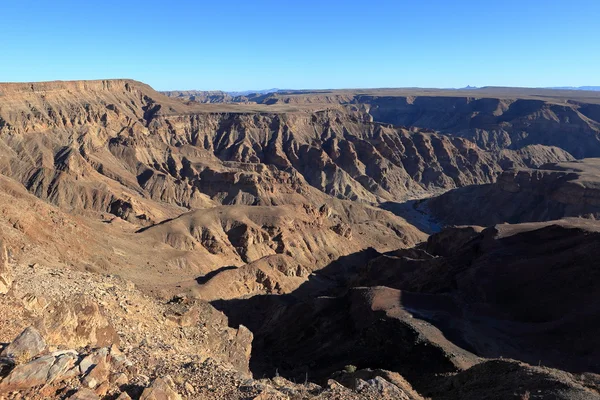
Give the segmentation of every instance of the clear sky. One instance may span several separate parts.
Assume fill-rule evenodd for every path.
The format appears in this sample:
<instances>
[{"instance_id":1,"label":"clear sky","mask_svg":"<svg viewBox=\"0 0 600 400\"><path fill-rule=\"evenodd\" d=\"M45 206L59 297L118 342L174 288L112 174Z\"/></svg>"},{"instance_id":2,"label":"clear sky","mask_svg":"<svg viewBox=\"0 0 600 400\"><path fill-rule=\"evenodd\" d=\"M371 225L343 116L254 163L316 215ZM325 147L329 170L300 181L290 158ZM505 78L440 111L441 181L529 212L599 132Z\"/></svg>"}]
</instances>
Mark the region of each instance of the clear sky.
<instances>
[{"instance_id":1,"label":"clear sky","mask_svg":"<svg viewBox=\"0 0 600 400\"><path fill-rule=\"evenodd\" d=\"M30 81L117 78L125 77L143 81L158 89L212 89L235 90L276 88L454 87L495 85L506 86L567 86L600 85L600 0L369 0L218 0L214 1L94 0L0 0L0 81Z\"/></svg>"}]
</instances>

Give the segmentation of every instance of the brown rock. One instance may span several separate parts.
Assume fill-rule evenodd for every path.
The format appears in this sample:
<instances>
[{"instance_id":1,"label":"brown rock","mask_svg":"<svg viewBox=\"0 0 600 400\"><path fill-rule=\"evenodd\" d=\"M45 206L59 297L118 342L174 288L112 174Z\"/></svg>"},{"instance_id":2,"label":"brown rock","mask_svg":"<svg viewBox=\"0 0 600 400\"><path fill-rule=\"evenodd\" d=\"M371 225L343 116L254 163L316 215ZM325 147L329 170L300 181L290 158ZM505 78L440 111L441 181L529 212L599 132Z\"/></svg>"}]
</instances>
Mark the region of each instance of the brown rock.
<instances>
[{"instance_id":1,"label":"brown rock","mask_svg":"<svg viewBox=\"0 0 600 400\"><path fill-rule=\"evenodd\" d=\"M8 255L6 247L3 240L0 238L0 294L6 294L9 290L13 282L13 278L12 273L9 266L8 259Z\"/></svg>"},{"instance_id":2,"label":"brown rock","mask_svg":"<svg viewBox=\"0 0 600 400\"><path fill-rule=\"evenodd\" d=\"M93 367L101 363L105 364L107 360L109 352L108 348L101 348L89 354L84 358L80 361L79 367L82 374L86 374L86 373L90 372Z\"/></svg>"},{"instance_id":3,"label":"brown rock","mask_svg":"<svg viewBox=\"0 0 600 400\"><path fill-rule=\"evenodd\" d=\"M170 376L167 376L160 378L155 379L151 386L145 389L141 395L140 400L182 400L181 396L173 389L175 385Z\"/></svg>"},{"instance_id":4,"label":"brown rock","mask_svg":"<svg viewBox=\"0 0 600 400\"><path fill-rule=\"evenodd\" d=\"M98 400L101 398L95 392L87 388L83 388L79 390L74 394L67 399L69 400Z\"/></svg>"},{"instance_id":5,"label":"brown rock","mask_svg":"<svg viewBox=\"0 0 600 400\"><path fill-rule=\"evenodd\" d=\"M113 384L120 387L120 386L128 384L129 380L127 374L123 373L115 373L110 376L110 377L109 381Z\"/></svg>"},{"instance_id":6,"label":"brown rock","mask_svg":"<svg viewBox=\"0 0 600 400\"><path fill-rule=\"evenodd\" d=\"M27 294L21 299L25 309L34 313L38 313L43 311L49 304L48 300L42 296L31 294Z\"/></svg>"},{"instance_id":7,"label":"brown rock","mask_svg":"<svg viewBox=\"0 0 600 400\"><path fill-rule=\"evenodd\" d=\"M53 305L47 308L36 324L48 342L52 344L60 344L72 347L84 347L89 345L98 346L106 346L119 342L119 338L115 330L106 318L99 305L87 296L81 295Z\"/></svg>"},{"instance_id":8,"label":"brown rock","mask_svg":"<svg viewBox=\"0 0 600 400\"><path fill-rule=\"evenodd\" d=\"M92 367L90 371L85 377L82 382L83 385L92 389L104 382L108 380L109 370L109 366L105 360L101 360L99 363Z\"/></svg>"},{"instance_id":9,"label":"brown rock","mask_svg":"<svg viewBox=\"0 0 600 400\"><path fill-rule=\"evenodd\" d=\"M366 391L374 391L379 394L381 398L389 399L406 400L412 400L405 392L395 385L382 378L378 376L368 381L365 381L359 378L356 387L356 391L359 393Z\"/></svg>"},{"instance_id":10,"label":"brown rock","mask_svg":"<svg viewBox=\"0 0 600 400\"><path fill-rule=\"evenodd\" d=\"M95 393L99 396L103 397L104 396L108 393L110 389L110 385L109 382L105 381L99 385L95 390Z\"/></svg>"},{"instance_id":11,"label":"brown rock","mask_svg":"<svg viewBox=\"0 0 600 400\"><path fill-rule=\"evenodd\" d=\"M385 370L378 369L374 370L368 369L363 369L351 373L341 372L334 375L333 378L347 387L358 392L365 391L375 391L385 398L393 398L411 400L422 400L422 398L400 374Z\"/></svg>"}]
</instances>

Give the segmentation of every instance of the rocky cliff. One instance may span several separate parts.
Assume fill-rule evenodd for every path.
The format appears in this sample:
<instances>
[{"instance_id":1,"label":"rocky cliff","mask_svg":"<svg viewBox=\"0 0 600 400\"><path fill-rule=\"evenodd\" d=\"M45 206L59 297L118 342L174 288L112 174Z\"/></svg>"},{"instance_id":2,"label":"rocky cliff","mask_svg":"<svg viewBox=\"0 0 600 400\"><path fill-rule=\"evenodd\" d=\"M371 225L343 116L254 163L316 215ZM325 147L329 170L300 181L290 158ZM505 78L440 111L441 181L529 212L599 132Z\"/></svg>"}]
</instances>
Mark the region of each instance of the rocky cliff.
<instances>
[{"instance_id":1,"label":"rocky cliff","mask_svg":"<svg viewBox=\"0 0 600 400\"><path fill-rule=\"evenodd\" d=\"M600 163L598 159L585 159L579 161L544 165L536 169L514 169L503 172L494 184L478 185L453 190L427 201L427 207L435 217L447 223L460 225L471 224L486 226L504 222L514 223L523 222L548 221L568 217L580 217L596 219L600 216Z\"/></svg>"},{"instance_id":2,"label":"rocky cliff","mask_svg":"<svg viewBox=\"0 0 600 400\"><path fill-rule=\"evenodd\" d=\"M449 135L466 138L486 150L512 149L516 150L534 144L559 147L577 158L600 156L600 96L593 92L577 92L540 89L496 88L483 88L476 90L394 89L311 91L278 92L255 98L257 102L265 104L341 104L347 107L360 109L372 116L374 121L396 125L417 127L434 130Z\"/></svg>"}]
</instances>

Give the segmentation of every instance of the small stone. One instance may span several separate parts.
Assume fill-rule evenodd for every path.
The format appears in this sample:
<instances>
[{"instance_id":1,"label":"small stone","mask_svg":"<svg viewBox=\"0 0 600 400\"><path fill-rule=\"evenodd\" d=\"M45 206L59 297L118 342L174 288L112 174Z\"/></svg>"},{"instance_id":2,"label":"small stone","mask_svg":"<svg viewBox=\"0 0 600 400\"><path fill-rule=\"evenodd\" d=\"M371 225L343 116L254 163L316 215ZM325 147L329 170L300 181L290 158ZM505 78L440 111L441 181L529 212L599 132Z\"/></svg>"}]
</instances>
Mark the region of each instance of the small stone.
<instances>
[{"instance_id":1,"label":"small stone","mask_svg":"<svg viewBox=\"0 0 600 400\"><path fill-rule=\"evenodd\" d=\"M117 386L120 386L125 385L129 383L129 379L127 375L124 373L113 373L110 378L110 382Z\"/></svg>"},{"instance_id":2,"label":"small stone","mask_svg":"<svg viewBox=\"0 0 600 400\"><path fill-rule=\"evenodd\" d=\"M103 397L109 392L110 388L110 384L106 381L105 381L99 385L95 390L95 392L98 396Z\"/></svg>"},{"instance_id":3,"label":"small stone","mask_svg":"<svg viewBox=\"0 0 600 400\"><path fill-rule=\"evenodd\" d=\"M193 386L188 382L186 382L184 386L186 390L188 393L193 394L195 393L195 390Z\"/></svg>"},{"instance_id":4,"label":"small stone","mask_svg":"<svg viewBox=\"0 0 600 400\"><path fill-rule=\"evenodd\" d=\"M167 375L166 377L160 378L155 379L151 386L145 389L141 395L140 400L182 400L181 396L173 389L175 385L171 377Z\"/></svg>"},{"instance_id":5,"label":"small stone","mask_svg":"<svg viewBox=\"0 0 600 400\"><path fill-rule=\"evenodd\" d=\"M101 383L108 379L109 369L107 364L105 360L101 360L100 362L93 367L83 380L82 383L83 385L92 389Z\"/></svg>"},{"instance_id":6,"label":"small stone","mask_svg":"<svg viewBox=\"0 0 600 400\"><path fill-rule=\"evenodd\" d=\"M67 399L68 400L99 400L100 398L95 392L91 390L86 388L83 388L79 390L74 394Z\"/></svg>"}]
</instances>

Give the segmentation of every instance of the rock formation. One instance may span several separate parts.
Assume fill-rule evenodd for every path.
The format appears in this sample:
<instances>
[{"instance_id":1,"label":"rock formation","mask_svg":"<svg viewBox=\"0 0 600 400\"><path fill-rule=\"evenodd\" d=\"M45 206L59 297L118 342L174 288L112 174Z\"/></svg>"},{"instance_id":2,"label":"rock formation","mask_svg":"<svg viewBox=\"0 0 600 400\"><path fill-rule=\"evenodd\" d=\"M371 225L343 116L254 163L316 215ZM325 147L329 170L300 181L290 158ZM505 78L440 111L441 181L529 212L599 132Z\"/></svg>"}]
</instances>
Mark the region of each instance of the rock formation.
<instances>
[{"instance_id":1,"label":"rock formation","mask_svg":"<svg viewBox=\"0 0 600 400\"><path fill-rule=\"evenodd\" d=\"M427 206L434 216L450 224L472 224L486 226L504 222L512 223L546 221L560 219L567 217L579 217L597 219L600 215L600 165L598 159L586 159L574 162L545 164L536 169L516 169L503 172L493 184L470 186L454 190L427 201Z\"/></svg>"},{"instance_id":2,"label":"rock formation","mask_svg":"<svg viewBox=\"0 0 600 400\"><path fill-rule=\"evenodd\" d=\"M600 156L600 143L598 136L600 129L600 104L597 93L583 92L578 93L541 89L495 88L491 87L472 90L433 90L419 89L357 90L286 92L271 93L255 99L258 103L271 104L341 104L353 108L361 108L367 111L374 121L390 124L430 129L454 136L466 138L485 149L521 149L531 145L542 145L558 147L577 158Z\"/></svg>"}]
</instances>

